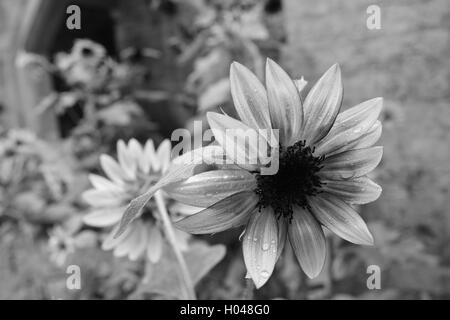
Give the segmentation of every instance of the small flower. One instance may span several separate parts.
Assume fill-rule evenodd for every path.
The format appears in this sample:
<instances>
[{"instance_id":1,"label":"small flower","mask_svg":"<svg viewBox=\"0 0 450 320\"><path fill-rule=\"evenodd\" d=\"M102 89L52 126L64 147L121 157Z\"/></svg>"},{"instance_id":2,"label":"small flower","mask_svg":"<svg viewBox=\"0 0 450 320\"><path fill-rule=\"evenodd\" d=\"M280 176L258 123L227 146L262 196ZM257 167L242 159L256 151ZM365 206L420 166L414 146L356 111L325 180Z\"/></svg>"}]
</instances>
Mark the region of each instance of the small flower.
<instances>
[{"instance_id":1,"label":"small flower","mask_svg":"<svg viewBox=\"0 0 450 320\"><path fill-rule=\"evenodd\" d=\"M101 166L107 177L92 174L88 177L94 188L83 192L83 199L93 207L91 212L84 217L84 222L88 225L101 228L113 228L102 244L104 250L114 249L114 255L118 257L126 256L133 261L145 255L153 264L158 261L162 252L164 238L159 214L156 206L153 202L149 202L139 216L131 222L128 229L118 237L114 238L116 232L123 213L128 203L134 198L142 193L157 182L170 164L171 143L167 140L163 141L156 151L152 140L148 140L143 148L136 139L131 139L128 144L121 140L117 144L118 162L108 155L101 155L100 160ZM177 239L182 250L187 248L188 234L177 229ZM174 203L171 212L176 212L183 215L188 208Z\"/></svg>"},{"instance_id":2,"label":"small flower","mask_svg":"<svg viewBox=\"0 0 450 320\"><path fill-rule=\"evenodd\" d=\"M233 227L246 226L243 236L243 254L248 273L258 289L267 282L288 238L303 271L312 279L319 274L324 264L326 252L326 244L323 230L324 226L342 238L356 244L373 245L373 238L365 223L351 205L372 202L379 197L382 188L365 176L379 164L382 154L382 147L372 147L381 134L381 124L377 119L382 107L382 98L376 98L362 103L339 114L343 91L339 66L335 64L321 77L302 102L300 92L305 83L303 79L294 81L276 63L268 59L266 65L266 84L265 88L251 71L237 63L232 63L230 75L232 97L241 121L216 113L208 113L208 120L216 140L228 156L235 156L235 166L203 172L171 186L169 192L174 198L189 204L201 203L206 209L177 222L176 226L182 230L195 234L216 233ZM236 129L254 130L265 129L277 129L279 133L278 171L272 175L261 175L262 164L247 168L238 163L239 150L247 152L255 146L226 138L226 131ZM222 200L212 204L211 198Z\"/></svg>"},{"instance_id":3,"label":"small flower","mask_svg":"<svg viewBox=\"0 0 450 320\"><path fill-rule=\"evenodd\" d=\"M103 46L90 40L84 39L78 39L75 43L70 53L59 53L56 57L56 68L60 71L62 76L69 85L79 86L82 88L90 90L98 90L105 86L108 81L111 77L112 70L115 64L107 55L106 50Z\"/></svg>"},{"instance_id":4,"label":"small flower","mask_svg":"<svg viewBox=\"0 0 450 320\"><path fill-rule=\"evenodd\" d=\"M55 226L49 231L48 250L50 254L50 260L59 267L64 266L67 262L69 256L75 253L76 250L82 248L93 247L97 241L97 237L92 231L86 230L79 232L82 225L81 219L77 216L70 219L63 224Z\"/></svg>"},{"instance_id":5,"label":"small flower","mask_svg":"<svg viewBox=\"0 0 450 320\"><path fill-rule=\"evenodd\" d=\"M73 238L73 235L66 231L60 226L53 228L49 233L48 248L50 252L50 260L58 266L61 267L66 263L67 257L75 252L75 246Z\"/></svg>"}]
</instances>

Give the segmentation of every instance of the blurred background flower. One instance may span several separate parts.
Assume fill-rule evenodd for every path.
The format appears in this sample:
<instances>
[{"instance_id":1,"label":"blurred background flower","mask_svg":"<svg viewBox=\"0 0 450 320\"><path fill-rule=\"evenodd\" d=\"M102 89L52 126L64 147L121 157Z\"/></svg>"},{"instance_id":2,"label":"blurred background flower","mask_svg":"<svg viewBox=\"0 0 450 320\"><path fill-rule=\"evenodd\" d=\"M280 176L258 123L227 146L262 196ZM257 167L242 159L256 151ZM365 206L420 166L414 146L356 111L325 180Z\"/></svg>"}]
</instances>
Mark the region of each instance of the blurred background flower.
<instances>
[{"instance_id":1,"label":"blurred background flower","mask_svg":"<svg viewBox=\"0 0 450 320\"><path fill-rule=\"evenodd\" d=\"M112 229L101 245L104 250L113 250L116 257L127 256L130 260L135 260L144 256L152 263L158 262L161 256L165 239L160 213L157 206L153 200L149 202L139 215L119 237L115 238L120 221L125 210L130 201L143 193L158 182L170 164L171 145L169 140L164 140L156 149L152 140L147 140L144 147L132 138L127 144L122 140L118 141L117 146L118 162L108 155L102 155L100 161L107 178L93 174L88 176L93 188L85 191L82 196L85 202L92 207L91 212L83 218L84 223L92 227L107 228ZM174 218L180 218L188 209L179 204L173 207L174 202L166 197L166 205ZM176 234L179 247L182 251L187 250L189 234L177 230Z\"/></svg>"}]
</instances>

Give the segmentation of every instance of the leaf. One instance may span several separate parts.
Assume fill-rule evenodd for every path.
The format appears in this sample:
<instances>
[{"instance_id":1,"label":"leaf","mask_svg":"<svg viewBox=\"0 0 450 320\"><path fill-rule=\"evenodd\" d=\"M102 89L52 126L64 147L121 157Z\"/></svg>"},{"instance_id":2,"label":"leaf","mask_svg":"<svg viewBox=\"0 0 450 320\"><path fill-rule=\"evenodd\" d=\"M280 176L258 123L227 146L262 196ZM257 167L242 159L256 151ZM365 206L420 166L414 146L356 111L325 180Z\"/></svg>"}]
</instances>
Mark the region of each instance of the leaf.
<instances>
[{"instance_id":1,"label":"leaf","mask_svg":"<svg viewBox=\"0 0 450 320\"><path fill-rule=\"evenodd\" d=\"M132 295L133 298L148 294L155 294L160 295L166 298L170 298L183 299L183 293L178 264L171 248L165 247L163 255L158 263L151 266L151 273L144 283L142 283ZM221 245L210 246L204 242L198 241L191 244L188 251L184 253L185 260L195 286L216 264L222 260L226 252L225 246Z\"/></svg>"},{"instance_id":2,"label":"leaf","mask_svg":"<svg viewBox=\"0 0 450 320\"><path fill-rule=\"evenodd\" d=\"M134 199L130 203L124 213L118 229L114 237L115 238L119 237L125 230L130 223L138 216L142 209L158 190L176 182L184 180L203 170L207 167L204 162L205 158L214 157L214 154L218 154L217 150L221 150L220 147L207 147L202 149L197 149L183 155L175 159L165 175L152 187L145 193ZM204 155L202 150L210 150L210 154ZM201 150L194 159L192 159L198 150ZM189 160L191 162L184 163Z\"/></svg>"}]
</instances>

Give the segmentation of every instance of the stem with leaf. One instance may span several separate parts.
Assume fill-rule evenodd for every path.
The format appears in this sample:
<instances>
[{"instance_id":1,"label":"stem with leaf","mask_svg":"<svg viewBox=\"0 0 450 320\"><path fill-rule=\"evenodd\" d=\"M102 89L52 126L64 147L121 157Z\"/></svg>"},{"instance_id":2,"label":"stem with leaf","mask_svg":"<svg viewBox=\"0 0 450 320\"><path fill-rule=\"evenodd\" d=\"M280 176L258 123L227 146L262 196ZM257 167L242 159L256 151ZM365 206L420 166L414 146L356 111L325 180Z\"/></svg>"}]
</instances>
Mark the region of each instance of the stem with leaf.
<instances>
[{"instance_id":1,"label":"stem with leaf","mask_svg":"<svg viewBox=\"0 0 450 320\"><path fill-rule=\"evenodd\" d=\"M194 290L194 286L186 263L177 243L175 234L172 223L169 217L163 198L161 191L156 191L155 198L156 202L164 227L167 238L173 250L179 265L182 277L182 281L185 292L187 299L194 300L196 299L196 295Z\"/></svg>"}]
</instances>

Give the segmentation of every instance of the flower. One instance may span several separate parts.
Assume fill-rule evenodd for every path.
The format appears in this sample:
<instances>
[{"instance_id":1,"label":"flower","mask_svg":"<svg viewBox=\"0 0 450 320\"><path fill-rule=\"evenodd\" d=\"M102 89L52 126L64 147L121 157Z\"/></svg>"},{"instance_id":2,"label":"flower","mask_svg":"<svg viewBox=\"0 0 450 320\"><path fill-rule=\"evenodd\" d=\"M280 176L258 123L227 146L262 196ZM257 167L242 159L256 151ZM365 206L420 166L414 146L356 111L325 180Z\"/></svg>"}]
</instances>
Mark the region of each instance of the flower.
<instances>
[{"instance_id":1,"label":"flower","mask_svg":"<svg viewBox=\"0 0 450 320\"><path fill-rule=\"evenodd\" d=\"M91 212L84 217L84 223L93 227L106 228L114 228L101 244L104 250L114 249L114 255L118 257L127 256L130 260L135 260L146 255L151 263L158 262L162 252L164 236L157 207L153 202L149 202L139 216L131 222L128 229L118 237L114 238L116 232L123 213L128 203L132 199L157 182L170 164L171 145L169 140L164 140L155 151L153 140L148 140L143 148L136 139L131 139L128 144L120 139L117 144L118 162L108 155L101 155L100 160L101 166L107 178L90 173L89 178L93 188L84 192L82 197L92 208ZM164 199L171 207L172 216L177 217L174 213L180 214L189 213L190 209L175 203L171 203L169 199ZM188 234L177 229L176 237L181 250L185 250L187 246Z\"/></svg>"},{"instance_id":2,"label":"flower","mask_svg":"<svg viewBox=\"0 0 450 320\"><path fill-rule=\"evenodd\" d=\"M333 65L316 83L302 102L301 91L305 84L304 80L292 80L284 70L269 58L266 63L266 87L261 83L254 74L245 67L235 62L231 66L230 76L232 97L241 122L226 115L211 112L207 114L209 124L216 140L228 156L233 158L236 165L203 172L172 185L168 191L174 198L189 204L202 204L206 209L177 222L176 227L194 234L200 234L220 232L230 228L246 225L242 239L244 259L248 274L259 289L270 277L287 240L291 245L301 267L309 278L314 278L322 271L326 254L326 242L323 230L324 226L342 238L356 244L373 245L373 238L365 223L351 205L363 204L377 200L382 188L365 176L378 165L382 156L382 147L372 147L381 135L381 124L377 119L382 107L382 98L377 98L366 101L339 114L342 101L343 90L339 65ZM279 131L279 149L271 158L279 162L278 172L271 175L262 175L262 163L248 167L237 161L240 153L252 151L256 146L227 138L227 130L253 130L266 129ZM211 198L222 199L211 205Z\"/></svg>"},{"instance_id":3,"label":"flower","mask_svg":"<svg viewBox=\"0 0 450 320\"><path fill-rule=\"evenodd\" d=\"M55 61L56 68L60 71L61 75L69 85L79 86L79 87L90 90L98 90L106 84L111 76L112 70L115 64L107 55L106 49L101 45L90 40L86 39L78 39L69 53L58 53L55 58L56 62Z\"/></svg>"},{"instance_id":4,"label":"flower","mask_svg":"<svg viewBox=\"0 0 450 320\"><path fill-rule=\"evenodd\" d=\"M50 260L59 267L64 266L67 262L69 256L75 253L76 249L93 247L97 241L96 234L91 231L87 230L80 231L82 223L80 218L76 216L71 218L62 225L58 225L54 227L49 231L48 250L50 254Z\"/></svg>"}]
</instances>

